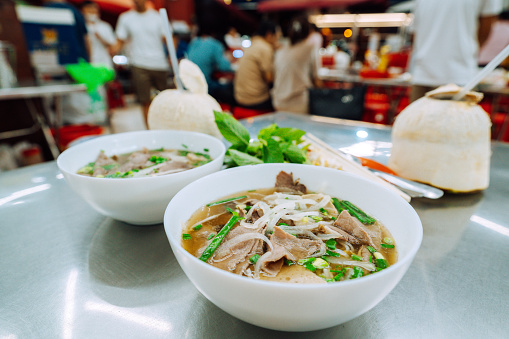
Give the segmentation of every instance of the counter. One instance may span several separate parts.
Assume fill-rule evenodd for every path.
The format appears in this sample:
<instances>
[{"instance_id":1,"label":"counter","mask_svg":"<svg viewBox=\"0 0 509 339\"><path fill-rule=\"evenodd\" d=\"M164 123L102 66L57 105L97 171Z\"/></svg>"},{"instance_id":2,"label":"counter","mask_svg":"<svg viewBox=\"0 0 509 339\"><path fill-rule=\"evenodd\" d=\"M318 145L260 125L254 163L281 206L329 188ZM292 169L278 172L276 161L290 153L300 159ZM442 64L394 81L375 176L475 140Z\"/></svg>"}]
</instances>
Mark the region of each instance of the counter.
<instances>
[{"instance_id":1,"label":"counter","mask_svg":"<svg viewBox=\"0 0 509 339\"><path fill-rule=\"evenodd\" d=\"M329 329L307 333L285 333L268 330L245 323L225 313L203 297L184 275L171 251L162 224L148 227L136 227L100 215L87 205L67 186L54 161L0 174L0 311L0 338L287 338L505 338L509 330L509 273L507 260L509 253L509 144L495 142L492 146L491 185L482 193L458 195L447 194L439 200L413 199L411 203L421 218L424 230L422 245L412 265L397 287L376 308L349 322ZM388 127L321 117L310 117L278 113L242 121L253 135L270 123L305 129L335 147L386 162L391 150L390 131Z\"/></svg>"}]
</instances>

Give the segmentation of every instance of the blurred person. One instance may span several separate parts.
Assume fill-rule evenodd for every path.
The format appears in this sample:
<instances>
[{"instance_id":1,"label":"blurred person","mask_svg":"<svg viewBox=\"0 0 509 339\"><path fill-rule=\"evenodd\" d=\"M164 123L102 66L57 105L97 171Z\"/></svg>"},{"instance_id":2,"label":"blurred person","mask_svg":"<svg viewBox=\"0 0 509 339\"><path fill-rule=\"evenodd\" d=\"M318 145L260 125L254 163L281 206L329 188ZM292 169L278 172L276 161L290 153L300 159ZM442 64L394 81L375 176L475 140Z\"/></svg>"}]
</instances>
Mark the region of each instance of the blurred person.
<instances>
[{"instance_id":1,"label":"blurred person","mask_svg":"<svg viewBox=\"0 0 509 339\"><path fill-rule=\"evenodd\" d=\"M159 14L153 9L149 9L146 5L146 0L133 0L135 8L120 15L116 27L117 43L114 49L114 53L118 53L129 40L130 44L130 62L132 66L132 81L134 89L139 101L142 105L145 122L147 124L148 111L151 101L151 88L153 87L160 91L168 89L169 63L164 47L165 42L162 24Z\"/></svg>"},{"instance_id":2,"label":"blurred person","mask_svg":"<svg viewBox=\"0 0 509 339\"><path fill-rule=\"evenodd\" d=\"M242 48L242 43L240 35L234 27L231 27L225 35L224 40L229 49L238 49Z\"/></svg>"},{"instance_id":3,"label":"blurred person","mask_svg":"<svg viewBox=\"0 0 509 339\"><path fill-rule=\"evenodd\" d=\"M74 27L76 42L72 47L75 48L76 59L76 63L81 59L86 61L90 61L90 54L91 50L90 41L88 35L88 31L86 25L85 20L82 14L76 7L69 3L65 0L44 0L44 7L67 9L71 11L75 20Z\"/></svg>"},{"instance_id":4,"label":"blurred person","mask_svg":"<svg viewBox=\"0 0 509 339\"><path fill-rule=\"evenodd\" d=\"M300 17L293 20L290 27L288 35L291 45L283 47L276 52L274 66L275 70L274 87L272 92L274 108L279 111L286 111L303 114L309 113L309 89L314 86L320 87L321 83L317 78L316 56L317 52L317 43L312 39L308 39L311 32L310 25L306 17Z\"/></svg>"},{"instance_id":5,"label":"blurred person","mask_svg":"<svg viewBox=\"0 0 509 339\"><path fill-rule=\"evenodd\" d=\"M502 8L501 0L417 0L414 15L414 26L415 36L410 68L412 76L412 88L410 100L414 101L421 97L427 92L441 85L452 83L463 86L478 72L477 63L478 51L488 37L491 28Z\"/></svg>"},{"instance_id":6,"label":"blurred person","mask_svg":"<svg viewBox=\"0 0 509 339\"><path fill-rule=\"evenodd\" d=\"M247 108L263 110L273 110L270 88L274 80L274 53L278 43L279 37L279 31L275 23L270 21L262 21L259 26L252 40L251 46L244 51L244 55L240 58L234 81L234 93L237 104Z\"/></svg>"},{"instance_id":7,"label":"blurred person","mask_svg":"<svg viewBox=\"0 0 509 339\"><path fill-rule=\"evenodd\" d=\"M100 10L98 4L90 0L85 0L81 5L81 10L85 18L91 49L90 63L94 65L101 65L113 69L113 64L111 54L113 48L116 42L116 37L110 24L100 19Z\"/></svg>"},{"instance_id":8,"label":"blurred person","mask_svg":"<svg viewBox=\"0 0 509 339\"><path fill-rule=\"evenodd\" d=\"M480 66L484 66L490 62L501 51L509 44L509 9L500 14L498 19L493 25L488 38L480 50L479 55L478 63Z\"/></svg>"},{"instance_id":9,"label":"blurred person","mask_svg":"<svg viewBox=\"0 0 509 339\"><path fill-rule=\"evenodd\" d=\"M199 27L198 35L189 43L187 51L188 59L194 63L200 68L204 75L208 85L208 93L219 102L234 106L235 102L233 94L233 83L229 82L223 83L214 78L214 72L220 71L223 72L233 72L231 64L225 56L225 49L223 44L214 37L216 32L210 25L203 25Z\"/></svg>"}]
</instances>

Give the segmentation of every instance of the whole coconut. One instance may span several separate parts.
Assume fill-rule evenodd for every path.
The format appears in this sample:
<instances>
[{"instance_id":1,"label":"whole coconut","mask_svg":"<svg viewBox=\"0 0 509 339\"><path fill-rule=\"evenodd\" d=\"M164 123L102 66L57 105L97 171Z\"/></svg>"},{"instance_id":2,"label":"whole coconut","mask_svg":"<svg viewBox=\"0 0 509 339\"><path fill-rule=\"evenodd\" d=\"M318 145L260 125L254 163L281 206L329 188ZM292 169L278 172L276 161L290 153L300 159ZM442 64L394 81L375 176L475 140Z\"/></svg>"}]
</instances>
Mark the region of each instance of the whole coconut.
<instances>
[{"instance_id":1,"label":"whole coconut","mask_svg":"<svg viewBox=\"0 0 509 339\"><path fill-rule=\"evenodd\" d=\"M481 93L470 92L463 101L454 101L449 99L462 88L454 85L447 85L427 93L426 96L412 103L397 116L392 131L392 150L388 165L401 177L429 184L444 189L457 192L466 192L482 190L488 187L489 183L491 128L491 122L487 113L477 104L483 98Z\"/></svg>"},{"instance_id":2,"label":"whole coconut","mask_svg":"<svg viewBox=\"0 0 509 339\"><path fill-rule=\"evenodd\" d=\"M221 111L220 105L214 98L207 94L208 90L205 78L198 66L188 60L183 59L179 65L179 74L184 85L189 90L164 90L156 96L149 107L148 116L148 125L149 129L161 129L182 130L199 132L222 138L214 119L214 110Z\"/></svg>"}]
</instances>

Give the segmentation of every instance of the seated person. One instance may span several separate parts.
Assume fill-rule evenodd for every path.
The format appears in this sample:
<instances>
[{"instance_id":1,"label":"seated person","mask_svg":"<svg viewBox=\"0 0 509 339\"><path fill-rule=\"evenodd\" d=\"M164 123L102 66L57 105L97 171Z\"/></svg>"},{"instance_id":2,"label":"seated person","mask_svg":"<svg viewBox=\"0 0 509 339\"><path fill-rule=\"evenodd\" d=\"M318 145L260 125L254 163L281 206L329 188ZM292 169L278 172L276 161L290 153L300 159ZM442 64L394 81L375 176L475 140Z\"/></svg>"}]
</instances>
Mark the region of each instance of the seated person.
<instances>
[{"instance_id":1,"label":"seated person","mask_svg":"<svg viewBox=\"0 0 509 339\"><path fill-rule=\"evenodd\" d=\"M273 81L273 65L274 51L278 42L279 36L277 28L275 23L267 21L262 21L259 26L254 37L253 37L251 46L245 50L244 55L240 58L234 82L234 93L237 104L247 108L273 111L270 89Z\"/></svg>"},{"instance_id":2,"label":"seated person","mask_svg":"<svg viewBox=\"0 0 509 339\"><path fill-rule=\"evenodd\" d=\"M226 103L230 105L234 105L233 90L233 85L230 83L221 83L217 80L213 78L213 73L216 71L233 72L230 62L226 58L224 54L225 49L221 42L213 37L213 31L207 27L202 26L198 32L198 36L191 41L188 47L187 52L188 59L197 65L203 73L207 82L209 94L221 103Z\"/></svg>"}]
</instances>

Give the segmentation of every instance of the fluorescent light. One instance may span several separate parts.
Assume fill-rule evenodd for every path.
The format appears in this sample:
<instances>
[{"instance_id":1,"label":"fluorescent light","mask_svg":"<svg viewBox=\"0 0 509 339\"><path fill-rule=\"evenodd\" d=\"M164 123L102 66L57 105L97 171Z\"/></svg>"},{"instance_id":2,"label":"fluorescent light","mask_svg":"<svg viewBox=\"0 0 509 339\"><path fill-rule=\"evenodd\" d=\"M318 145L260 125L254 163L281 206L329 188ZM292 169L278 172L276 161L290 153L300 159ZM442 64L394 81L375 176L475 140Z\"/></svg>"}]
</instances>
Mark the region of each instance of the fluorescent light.
<instances>
[{"instance_id":1,"label":"fluorescent light","mask_svg":"<svg viewBox=\"0 0 509 339\"><path fill-rule=\"evenodd\" d=\"M367 14L334 14L314 15L310 17L310 21L320 28L329 27L397 27L409 25L413 19L413 14L397 13L369 13Z\"/></svg>"}]
</instances>

